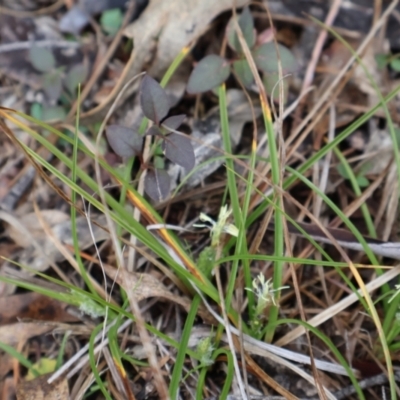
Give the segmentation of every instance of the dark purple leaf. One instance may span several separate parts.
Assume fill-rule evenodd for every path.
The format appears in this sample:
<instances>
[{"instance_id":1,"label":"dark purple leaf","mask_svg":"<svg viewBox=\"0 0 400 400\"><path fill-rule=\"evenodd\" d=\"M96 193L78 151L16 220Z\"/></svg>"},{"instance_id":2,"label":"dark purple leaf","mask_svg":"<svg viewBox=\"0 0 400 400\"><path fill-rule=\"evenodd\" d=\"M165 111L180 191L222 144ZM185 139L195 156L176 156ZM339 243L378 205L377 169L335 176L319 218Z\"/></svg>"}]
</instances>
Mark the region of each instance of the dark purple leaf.
<instances>
[{"instance_id":1,"label":"dark purple leaf","mask_svg":"<svg viewBox=\"0 0 400 400\"><path fill-rule=\"evenodd\" d=\"M159 202L165 199L169 196L170 192L170 178L166 170L160 169L155 169L153 170L148 170L145 179L144 187L145 191L149 197L155 201Z\"/></svg>"},{"instance_id":2,"label":"dark purple leaf","mask_svg":"<svg viewBox=\"0 0 400 400\"><path fill-rule=\"evenodd\" d=\"M121 157L130 157L141 154L142 148L143 138L141 135L129 128L118 125L110 125L106 130L106 135L109 143L114 152Z\"/></svg>"},{"instance_id":3,"label":"dark purple leaf","mask_svg":"<svg viewBox=\"0 0 400 400\"><path fill-rule=\"evenodd\" d=\"M195 164L195 157L193 148L190 139L185 136L174 133L170 133L165 139L162 145L165 155L170 161L183 167L188 171L192 170Z\"/></svg>"},{"instance_id":4,"label":"dark purple leaf","mask_svg":"<svg viewBox=\"0 0 400 400\"><path fill-rule=\"evenodd\" d=\"M218 86L224 82L229 77L230 71L229 63L223 58L217 55L208 55L200 61L191 73L187 87L187 91L193 94L205 92Z\"/></svg>"},{"instance_id":5,"label":"dark purple leaf","mask_svg":"<svg viewBox=\"0 0 400 400\"><path fill-rule=\"evenodd\" d=\"M250 11L248 7L245 7L242 12L238 19L239 28L240 28L243 34L245 40L249 48L253 47L255 43L254 21ZM233 16L227 26L227 38L228 42L232 49L242 54L242 47L235 29Z\"/></svg>"},{"instance_id":6,"label":"dark purple leaf","mask_svg":"<svg viewBox=\"0 0 400 400\"><path fill-rule=\"evenodd\" d=\"M72 95L75 95L75 92L79 84L82 84L86 80L88 73L88 67L86 63L82 63L74 66L68 71L65 81L65 86Z\"/></svg>"},{"instance_id":7,"label":"dark purple leaf","mask_svg":"<svg viewBox=\"0 0 400 400\"><path fill-rule=\"evenodd\" d=\"M240 60L235 60L233 64L233 68L238 78L242 83L245 87L250 87L254 81L254 78L252 72L248 63L246 59L242 59Z\"/></svg>"},{"instance_id":8,"label":"dark purple leaf","mask_svg":"<svg viewBox=\"0 0 400 400\"><path fill-rule=\"evenodd\" d=\"M49 50L45 48L34 45L29 48L29 57L32 65L37 71L42 72L47 72L51 70L55 67L55 59L53 53Z\"/></svg>"},{"instance_id":9,"label":"dark purple leaf","mask_svg":"<svg viewBox=\"0 0 400 400\"><path fill-rule=\"evenodd\" d=\"M147 75L146 75L142 81L140 89L140 101L142 110L145 116L152 121L158 126L162 120L168 113L170 106L168 97L164 89L154 79Z\"/></svg>"},{"instance_id":10,"label":"dark purple leaf","mask_svg":"<svg viewBox=\"0 0 400 400\"><path fill-rule=\"evenodd\" d=\"M172 116L165 119L162 123L162 125L169 129L176 130L182 123L186 116L185 114L179 114L181 115Z\"/></svg>"},{"instance_id":11,"label":"dark purple leaf","mask_svg":"<svg viewBox=\"0 0 400 400\"><path fill-rule=\"evenodd\" d=\"M164 135L158 127L153 125L147 131L145 135L149 136L162 137L163 139Z\"/></svg>"},{"instance_id":12,"label":"dark purple leaf","mask_svg":"<svg viewBox=\"0 0 400 400\"><path fill-rule=\"evenodd\" d=\"M61 72L56 70L44 74L43 77L42 85L45 92L49 100L53 101L57 101L60 97L62 90L62 79Z\"/></svg>"},{"instance_id":13,"label":"dark purple leaf","mask_svg":"<svg viewBox=\"0 0 400 400\"><path fill-rule=\"evenodd\" d=\"M274 43L265 43L260 46L252 52L256 64L259 69L266 73L274 73L278 72L278 58L275 47ZM297 68L297 63L295 58L291 51L287 48L279 44L278 45L278 49L280 57L282 68L283 74L294 72Z\"/></svg>"}]
</instances>

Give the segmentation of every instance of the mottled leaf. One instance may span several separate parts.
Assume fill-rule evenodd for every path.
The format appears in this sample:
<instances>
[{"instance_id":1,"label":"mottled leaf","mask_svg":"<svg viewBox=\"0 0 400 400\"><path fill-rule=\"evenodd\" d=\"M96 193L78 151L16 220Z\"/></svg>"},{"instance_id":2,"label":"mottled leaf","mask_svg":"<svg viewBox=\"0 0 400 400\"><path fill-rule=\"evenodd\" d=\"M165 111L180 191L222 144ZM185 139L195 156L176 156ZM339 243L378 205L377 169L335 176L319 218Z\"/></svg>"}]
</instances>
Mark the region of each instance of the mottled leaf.
<instances>
[{"instance_id":1,"label":"mottled leaf","mask_svg":"<svg viewBox=\"0 0 400 400\"><path fill-rule=\"evenodd\" d=\"M122 11L118 8L113 8L115 9L110 9L103 12L100 19L100 23L105 32L110 35L114 35L117 33L121 26L123 21L123 16Z\"/></svg>"},{"instance_id":2,"label":"mottled leaf","mask_svg":"<svg viewBox=\"0 0 400 400\"><path fill-rule=\"evenodd\" d=\"M140 102L142 110L145 116L152 121L158 126L162 120L168 113L170 106L168 97L165 91L159 84L159 83L149 76L147 74L142 81L140 89Z\"/></svg>"},{"instance_id":3,"label":"mottled leaf","mask_svg":"<svg viewBox=\"0 0 400 400\"><path fill-rule=\"evenodd\" d=\"M343 178L348 179L349 179L349 175L348 175L346 167L345 167L342 163L337 165L337 170L338 172Z\"/></svg>"},{"instance_id":4,"label":"mottled leaf","mask_svg":"<svg viewBox=\"0 0 400 400\"><path fill-rule=\"evenodd\" d=\"M79 84L82 84L86 80L88 73L88 67L86 63L82 63L74 66L68 71L65 81L65 86L72 95L75 95L75 92Z\"/></svg>"},{"instance_id":5,"label":"mottled leaf","mask_svg":"<svg viewBox=\"0 0 400 400\"><path fill-rule=\"evenodd\" d=\"M42 116L42 120L44 121L48 121L57 120L61 121L65 119L67 115L67 113L64 107L58 106L47 106L43 108Z\"/></svg>"},{"instance_id":6,"label":"mottled leaf","mask_svg":"<svg viewBox=\"0 0 400 400\"><path fill-rule=\"evenodd\" d=\"M276 51L275 44L271 42L272 43L265 43L260 46L253 51L254 60L258 68L264 72L269 73L273 73L278 72L278 57ZM283 74L294 72L297 68L297 64L296 60L294 56L290 50L284 46L277 44L278 48L282 69Z\"/></svg>"},{"instance_id":7,"label":"mottled leaf","mask_svg":"<svg viewBox=\"0 0 400 400\"><path fill-rule=\"evenodd\" d=\"M62 77L60 71L55 70L45 73L43 76L42 86L49 100L54 101L58 100L60 98L62 90Z\"/></svg>"},{"instance_id":8,"label":"mottled leaf","mask_svg":"<svg viewBox=\"0 0 400 400\"><path fill-rule=\"evenodd\" d=\"M400 72L400 60L399 58L395 58L391 60L390 65L390 66L394 71L399 72Z\"/></svg>"},{"instance_id":9,"label":"mottled leaf","mask_svg":"<svg viewBox=\"0 0 400 400\"><path fill-rule=\"evenodd\" d=\"M165 199L169 196L170 192L170 178L166 170L160 169L155 169L153 170L148 170L145 179L144 187L145 191L149 197L155 201L159 202Z\"/></svg>"},{"instance_id":10,"label":"mottled leaf","mask_svg":"<svg viewBox=\"0 0 400 400\"><path fill-rule=\"evenodd\" d=\"M106 135L110 146L116 154L122 157L130 157L141 154L143 141L143 137L132 129L118 125L110 125L106 130Z\"/></svg>"},{"instance_id":11,"label":"mottled leaf","mask_svg":"<svg viewBox=\"0 0 400 400\"><path fill-rule=\"evenodd\" d=\"M383 70L387 65L388 59L386 54L377 54L375 57L375 62L376 60L378 70Z\"/></svg>"},{"instance_id":12,"label":"mottled leaf","mask_svg":"<svg viewBox=\"0 0 400 400\"><path fill-rule=\"evenodd\" d=\"M199 62L192 72L190 76L187 88L188 92L193 94L200 93L213 89L223 83L229 77L230 71L229 63L223 58L217 55L208 55Z\"/></svg>"},{"instance_id":13,"label":"mottled leaf","mask_svg":"<svg viewBox=\"0 0 400 400\"><path fill-rule=\"evenodd\" d=\"M254 25L254 21L251 13L249 7L245 7L240 15L238 19L238 24L243 34L243 36L247 44L250 49L254 46L256 37L255 36ZM241 45L235 28L234 19L235 17L233 16L228 24L226 32L227 38L229 44L232 49L239 53L243 53Z\"/></svg>"},{"instance_id":14,"label":"mottled leaf","mask_svg":"<svg viewBox=\"0 0 400 400\"><path fill-rule=\"evenodd\" d=\"M361 188L368 187L370 183L368 179L364 176L357 176L356 178L357 182L360 187Z\"/></svg>"},{"instance_id":15,"label":"mottled leaf","mask_svg":"<svg viewBox=\"0 0 400 400\"><path fill-rule=\"evenodd\" d=\"M240 59L242 60L238 60L234 61L233 66L234 71L238 78L242 83L245 87L250 87L254 81L254 78L252 72L246 59Z\"/></svg>"},{"instance_id":16,"label":"mottled leaf","mask_svg":"<svg viewBox=\"0 0 400 400\"><path fill-rule=\"evenodd\" d=\"M40 103L36 102L33 102L30 109L30 114L33 118L38 119L42 119L43 109L42 105Z\"/></svg>"},{"instance_id":17,"label":"mottled leaf","mask_svg":"<svg viewBox=\"0 0 400 400\"><path fill-rule=\"evenodd\" d=\"M176 130L182 123L186 116L185 114L179 114L181 115L172 116L165 119L162 123L162 125L169 129Z\"/></svg>"},{"instance_id":18,"label":"mottled leaf","mask_svg":"<svg viewBox=\"0 0 400 400\"><path fill-rule=\"evenodd\" d=\"M189 138L185 136L174 133L170 133L165 139L162 146L166 157L174 163L179 165L183 167L188 171L194 168L195 162L195 157L193 148Z\"/></svg>"},{"instance_id":19,"label":"mottled leaf","mask_svg":"<svg viewBox=\"0 0 400 400\"><path fill-rule=\"evenodd\" d=\"M32 66L37 70L41 72L47 72L55 67L55 59L53 53L49 50L45 48L34 45L29 48L29 56Z\"/></svg>"}]
</instances>

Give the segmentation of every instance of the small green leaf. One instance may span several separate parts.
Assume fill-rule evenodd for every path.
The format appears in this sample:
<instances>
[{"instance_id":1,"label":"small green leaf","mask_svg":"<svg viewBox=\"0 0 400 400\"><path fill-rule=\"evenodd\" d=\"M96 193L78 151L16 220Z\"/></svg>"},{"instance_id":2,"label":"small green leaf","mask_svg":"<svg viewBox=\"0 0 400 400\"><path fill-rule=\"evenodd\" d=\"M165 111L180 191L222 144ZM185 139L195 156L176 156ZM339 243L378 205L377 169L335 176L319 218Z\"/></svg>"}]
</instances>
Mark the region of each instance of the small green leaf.
<instances>
[{"instance_id":1,"label":"small green leaf","mask_svg":"<svg viewBox=\"0 0 400 400\"><path fill-rule=\"evenodd\" d=\"M100 23L105 32L110 35L115 35L118 31L122 25L123 17L122 11L118 8L114 8L116 9L110 9L106 11L103 12L100 19Z\"/></svg>"},{"instance_id":2,"label":"small green leaf","mask_svg":"<svg viewBox=\"0 0 400 400\"><path fill-rule=\"evenodd\" d=\"M28 370L26 377L27 380L33 380L36 376L33 370L37 371L41 375L43 375L51 373L55 371L56 369L56 364L57 360L44 357L39 359L36 363L32 365L33 368Z\"/></svg>"},{"instance_id":3,"label":"small green leaf","mask_svg":"<svg viewBox=\"0 0 400 400\"><path fill-rule=\"evenodd\" d=\"M36 102L33 102L30 109L30 115L34 118L40 120L42 119L43 108L41 104Z\"/></svg>"},{"instance_id":4,"label":"small green leaf","mask_svg":"<svg viewBox=\"0 0 400 400\"><path fill-rule=\"evenodd\" d=\"M79 84L80 84L84 83L87 77L88 73L88 67L86 63L82 63L74 66L68 71L65 81L65 86L71 95L75 95L76 90Z\"/></svg>"},{"instance_id":5,"label":"small green leaf","mask_svg":"<svg viewBox=\"0 0 400 400\"><path fill-rule=\"evenodd\" d=\"M357 176L356 178L357 182L361 189L362 188L369 186L369 182L370 183L368 179L364 176Z\"/></svg>"},{"instance_id":6,"label":"small green leaf","mask_svg":"<svg viewBox=\"0 0 400 400\"><path fill-rule=\"evenodd\" d=\"M165 167L165 161L164 157L156 156L155 156L153 160L154 166L157 169L164 169Z\"/></svg>"},{"instance_id":7,"label":"small green leaf","mask_svg":"<svg viewBox=\"0 0 400 400\"><path fill-rule=\"evenodd\" d=\"M238 78L244 86L248 88L249 87L253 84L254 80L254 78L252 72L248 63L246 59L240 59L242 60L237 60L233 62L233 69Z\"/></svg>"},{"instance_id":8,"label":"small green leaf","mask_svg":"<svg viewBox=\"0 0 400 400\"><path fill-rule=\"evenodd\" d=\"M34 45L29 49L29 58L32 65L37 71L42 72L47 72L55 67L55 59L53 53L49 50L45 48Z\"/></svg>"},{"instance_id":9,"label":"small green leaf","mask_svg":"<svg viewBox=\"0 0 400 400\"><path fill-rule=\"evenodd\" d=\"M56 101L60 98L62 90L62 73L56 69L52 71L48 72L43 75L43 80L42 85L45 92L47 96L50 101Z\"/></svg>"},{"instance_id":10,"label":"small green leaf","mask_svg":"<svg viewBox=\"0 0 400 400\"><path fill-rule=\"evenodd\" d=\"M198 258L197 262L197 266L200 271L208 278L209 278L210 280L212 271L215 265L216 252L216 248L211 246L206 246L201 252Z\"/></svg>"},{"instance_id":11,"label":"small green leaf","mask_svg":"<svg viewBox=\"0 0 400 400\"><path fill-rule=\"evenodd\" d=\"M377 65L378 70L382 70L386 67L388 60L387 55L383 54L377 54L375 57L375 58Z\"/></svg>"},{"instance_id":12,"label":"small green leaf","mask_svg":"<svg viewBox=\"0 0 400 400\"><path fill-rule=\"evenodd\" d=\"M191 73L187 87L187 91L192 94L203 93L216 87L223 83L229 77L230 71L229 63L223 58L217 55L208 55L200 61Z\"/></svg>"},{"instance_id":13,"label":"small green leaf","mask_svg":"<svg viewBox=\"0 0 400 400\"><path fill-rule=\"evenodd\" d=\"M164 89L160 86L161 85L147 74L143 79L141 83L140 92L140 102L142 110L145 116L152 121L158 126L168 113L170 108L170 104L169 99Z\"/></svg>"},{"instance_id":14,"label":"small green leaf","mask_svg":"<svg viewBox=\"0 0 400 400\"><path fill-rule=\"evenodd\" d=\"M254 46L256 37L255 36L254 25L254 21L251 13L249 7L245 7L242 12L238 19L238 24L243 34L243 36L249 48L251 48ZM226 32L227 38L229 44L232 49L239 53L243 53L241 45L237 34L235 28L234 19L234 15L229 22L227 28Z\"/></svg>"},{"instance_id":15,"label":"small green leaf","mask_svg":"<svg viewBox=\"0 0 400 400\"><path fill-rule=\"evenodd\" d=\"M400 72L400 60L399 58L395 58L391 60L390 65L390 66L394 71L399 72Z\"/></svg>"},{"instance_id":16,"label":"small green leaf","mask_svg":"<svg viewBox=\"0 0 400 400\"><path fill-rule=\"evenodd\" d=\"M66 111L63 107L59 106L48 106L43 108L42 120L45 121L59 120L61 121L65 119L67 115Z\"/></svg>"},{"instance_id":17,"label":"small green leaf","mask_svg":"<svg viewBox=\"0 0 400 400\"><path fill-rule=\"evenodd\" d=\"M340 175L345 179L349 179L349 176L345 167L343 164L339 164L337 167L337 170Z\"/></svg>"},{"instance_id":18,"label":"small green leaf","mask_svg":"<svg viewBox=\"0 0 400 400\"><path fill-rule=\"evenodd\" d=\"M279 71L278 64L278 58L275 47L275 43L264 43L253 51L254 60L258 68L262 71L266 73L275 73ZM283 74L294 72L297 68L297 63L295 58L290 50L284 46L278 44L278 48L282 69Z\"/></svg>"}]
</instances>

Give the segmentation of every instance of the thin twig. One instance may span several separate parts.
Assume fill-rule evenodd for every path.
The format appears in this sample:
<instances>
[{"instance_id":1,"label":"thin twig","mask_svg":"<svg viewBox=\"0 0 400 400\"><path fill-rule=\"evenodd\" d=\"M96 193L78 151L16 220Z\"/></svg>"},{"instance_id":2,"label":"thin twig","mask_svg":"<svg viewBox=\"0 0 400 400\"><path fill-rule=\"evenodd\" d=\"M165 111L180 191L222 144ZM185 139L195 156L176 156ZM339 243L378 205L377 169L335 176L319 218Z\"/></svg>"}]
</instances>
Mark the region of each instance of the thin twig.
<instances>
[{"instance_id":1,"label":"thin twig","mask_svg":"<svg viewBox=\"0 0 400 400\"><path fill-rule=\"evenodd\" d=\"M22 50L26 50L30 49L33 45L37 47L62 48L77 48L81 47L81 43L63 40L41 40L39 41L28 41L11 43L1 44L0 47L0 54L10 52Z\"/></svg>"}]
</instances>

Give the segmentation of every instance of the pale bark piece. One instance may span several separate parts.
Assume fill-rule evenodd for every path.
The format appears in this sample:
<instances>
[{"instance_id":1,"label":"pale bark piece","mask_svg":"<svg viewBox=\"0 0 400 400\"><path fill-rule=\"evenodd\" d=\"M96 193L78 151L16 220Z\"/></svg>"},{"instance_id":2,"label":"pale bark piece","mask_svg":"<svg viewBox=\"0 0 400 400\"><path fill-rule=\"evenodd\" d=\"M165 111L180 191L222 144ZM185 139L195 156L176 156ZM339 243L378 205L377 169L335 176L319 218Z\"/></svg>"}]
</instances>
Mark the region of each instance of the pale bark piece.
<instances>
[{"instance_id":1,"label":"pale bark piece","mask_svg":"<svg viewBox=\"0 0 400 400\"><path fill-rule=\"evenodd\" d=\"M22 216L19 221L24 228L36 239L38 240L42 239L45 233L35 212L31 212ZM13 225L11 222L7 230L9 237L17 244L22 247L26 248L32 245L32 238L27 235L21 230L19 225ZM42 210L41 215L46 224L52 227L56 226L69 220L71 216L61 211L48 209L50 210Z\"/></svg>"},{"instance_id":2,"label":"pale bark piece","mask_svg":"<svg viewBox=\"0 0 400 400\"><path fill-rule=\"evenodd\" d=\"M133 38L134 48L130 58L124 69L121 78L117 83L110 95L97 107L81 115L81 122L93 123L104 118L108 107L128 81L142 72L146 65L146 71L154 78L160 78L183 48L187 46L202 35L208 28L211 21L221 13L233 7L242 7L249 2L245 0L180 0L168 1L152 0L140 17L125 29L124 34L129 38ZM131 84L124 93L120 100L120 104L138 89L138 81Z\"/></svg>"},{"instance_id":3,"label":"pale bark piece","mask_svg":"<svg viewBox=\"0 0 400 400\"><path fill-rule=\"evenodd\" d=\"M157 42L156 54L149 72L153 76L159 76L164 73L174 59L184 47L197 38L206 31L210 22L220 13L233 7L243 7L249 1L243 0L217 0L175 0L170 2L166 1L152 0L139 19L127 27L124 33L128 37L134 40L134 50L136 59L132 65L132 76L138 73L142 67L143 60L148 57L149 49L153 47L152 43Z\"/></svg>"}]
</instances>

